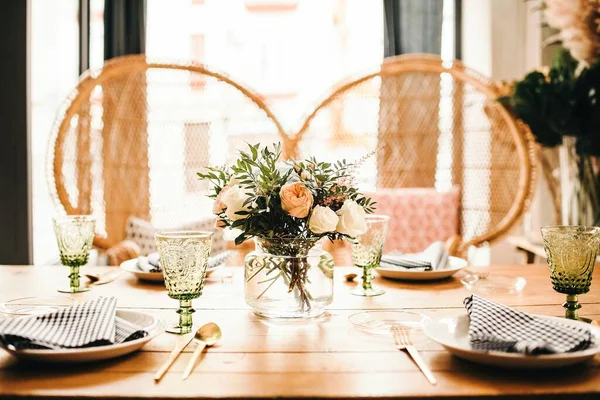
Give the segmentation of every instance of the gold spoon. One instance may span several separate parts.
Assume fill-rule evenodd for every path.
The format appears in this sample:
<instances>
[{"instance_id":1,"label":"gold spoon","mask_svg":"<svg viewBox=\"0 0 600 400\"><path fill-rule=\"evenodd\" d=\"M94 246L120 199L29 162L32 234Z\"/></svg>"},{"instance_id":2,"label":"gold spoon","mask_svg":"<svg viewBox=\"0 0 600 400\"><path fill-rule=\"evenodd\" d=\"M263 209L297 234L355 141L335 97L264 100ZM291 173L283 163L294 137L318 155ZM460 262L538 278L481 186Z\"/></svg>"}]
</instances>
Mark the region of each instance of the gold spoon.
<instances>
[{"instance_id":1,"label":"gold spoon","mask_svg":"<svg viewBox=\"0 0 600 400\"><path fill-rule=\"evenodd\" d=\"M121 276L122 272L121 270L113 271L103 274L83 274L88 280L87 286L97 285L101 285L106 284L112 282Z\"/></svg>"},{"instance_id":2,"label":"gold spoon","mask_svg":"<svg viewBox=\"0 0 600 400\"><path fill-rule=\"evenodd\" d=\"M219 326L214 323L208 323L199 328L195 335L193 340L197 345L193 354L182 376L183 380L187 379L194 367L197 360L205 347L211 347L219 341L222 335Z\"/></svg>"}]
</instances>

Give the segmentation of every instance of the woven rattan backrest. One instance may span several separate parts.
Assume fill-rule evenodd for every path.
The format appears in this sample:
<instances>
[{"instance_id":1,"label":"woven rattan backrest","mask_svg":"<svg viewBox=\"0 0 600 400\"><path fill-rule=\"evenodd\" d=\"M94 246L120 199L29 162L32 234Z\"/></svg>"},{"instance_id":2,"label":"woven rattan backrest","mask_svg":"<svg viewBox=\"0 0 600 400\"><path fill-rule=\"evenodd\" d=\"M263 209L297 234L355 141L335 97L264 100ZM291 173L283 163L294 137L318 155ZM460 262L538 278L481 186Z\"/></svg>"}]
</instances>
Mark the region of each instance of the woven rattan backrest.
<instances>
[{"instance_id":1,"label":"woven rattan backrest","mask_svg":"<svg viewBox=\"0 0 600 400\"><path fill-rule=\"evenodd\" d=\"M461 252L471 245L478 245L496 240L513 226L529 204L535 179L535 147L531 134L496 101L501 92L492 82L457 62L445 63L435 55L405 55L386 59L380 71L338 86L315 110L306 120L300 131L291 139L294 156L301 157L312 155L331 160L341 157L357 159L380 148L374 155L365 161L359 172L359 180L364 189L408 187L435 187L443 191L455 184L461 187L460 233L462 237Z\"/></svg>"},{"instance_id":2,"label":"woven rattan backrest","mask_svg":"<svg viewBox=\"0 0 600 400\"><path fill-rule=\"evenodd\" d=\"M107 235L104 245L111 246L124 238L126 220L130 215L150 220L157 226L173 227L211 214L211 201L205 198L206 186L195 174L204 166L224 164L246 142L277 142L285 139L281 126L258 96L223 75L211 71L200 65L177 65L148 62L144 56L127 56L108 61L102 70L85 75L59 112L51 138L49 152L50 190L58 205L69 214L95 214L98 218L97 232Z\"/></svg>"},{"instance_id":3,"label":"woven rattan backrest","mask_svg":"<svg viewBox=\"0 0 600 400\"><path fill-rule=\"evenodd\" d=\"M202 66L152 63L142 56L127 56L108 61L102 70L85 75L59 112L50 142L49 154L50 190L58 205L69 214L92 213L99 218L98 231L106 235L105 246L112 245L123 239L127 217L135 216L150 220L157 226L178 226L211 214L211 202L205 198L206 186L195 177L202 166L226 163L245 142L282 142L286 158L312 156L324 159L344 158L354 160L380 149L364 162L358 173L359 182L365 190L394 187L434 187L443 190L459 184L462 192L460 219L461 249L497 240L513 226L529 204L535 179L534 142L529 132L495 101L501 90L487 79L463 66L460 62L444 63L435 55L404 55L386 60L379 71L340 85L308 116L297 134L288 137L260 97L221 74L213 72Z\"/></svg>"}]
</instances>

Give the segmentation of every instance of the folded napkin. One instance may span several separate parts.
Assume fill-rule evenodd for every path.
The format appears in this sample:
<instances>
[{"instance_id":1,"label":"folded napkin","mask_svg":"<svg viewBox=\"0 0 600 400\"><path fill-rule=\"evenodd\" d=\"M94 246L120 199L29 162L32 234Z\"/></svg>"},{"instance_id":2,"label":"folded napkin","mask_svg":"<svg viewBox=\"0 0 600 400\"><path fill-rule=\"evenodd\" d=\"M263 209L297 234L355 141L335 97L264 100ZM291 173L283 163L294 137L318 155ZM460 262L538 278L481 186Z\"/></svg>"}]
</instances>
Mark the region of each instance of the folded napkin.
<instances>
[{"instance_id":1,"label":"folded napkin","mask_svg":"<svg viewBox=\"0 0 600 400\"><path fill-rule=\"evenodd\" d=\"M414 271L428 271L440 269L447 267L449 254L445 250L443 242L439 241L431 244L421 253L415 254L384 254L381 259L381 266L388 268L406 269Z\"/></svg>"},{"instance_id":2,"label":"folded napkin","mask_svg":"<svg viewBox=\"0 0 600 400\"><path fill-rule=\"evenodd\" d=\"M0 344L4 347L18 350L25 349L63 349L91 347L121 343L148 336L148 333L136 325L116 316L116 297L100 297L90 301L47 314L25 317L0 320Z\"/></svg>"},{"instance_id":3,"label":"folded napkin","mask_svg":"<svg viewBox=\"0 0 600 400\"><path fill-rule=\"evenodd\" d=\"M142 256L138 257L138 268L142 271L155 273L162 272L162 269L160 265L160 257L158 252L153 252L155 253L151 253L146 257ZM225 263L230 256L234 253L230 251L225 251L220 253L213 257L209 257L207 269L215 268Z\"/></svg>"},{"instance_id":4,"label":"folded napkin","mask_svg":"<svg viewBox=\"0 0 600 400\"><path fill-rule=\"evenodd\" d=\"M543 354L552 354L570 352L586 349L594 344L594 336L589 328L572 326L530 315L490 301L476 295L472 295L463 301L470 318L469 336L472 348L476 350L521 353L530 355Z\"/></svg>"},{"instance_id":5,"label":"folded napkin","mask_svg":"<svg viewBox=\"0 0 600 400\"><path fill-rule=\"evenodd\" d=\"M147 256L139 256L137 265L140 270L144 272L151 273L158 273L162 272L158 253L152 253Z\"/></svg>"}]
</instances>

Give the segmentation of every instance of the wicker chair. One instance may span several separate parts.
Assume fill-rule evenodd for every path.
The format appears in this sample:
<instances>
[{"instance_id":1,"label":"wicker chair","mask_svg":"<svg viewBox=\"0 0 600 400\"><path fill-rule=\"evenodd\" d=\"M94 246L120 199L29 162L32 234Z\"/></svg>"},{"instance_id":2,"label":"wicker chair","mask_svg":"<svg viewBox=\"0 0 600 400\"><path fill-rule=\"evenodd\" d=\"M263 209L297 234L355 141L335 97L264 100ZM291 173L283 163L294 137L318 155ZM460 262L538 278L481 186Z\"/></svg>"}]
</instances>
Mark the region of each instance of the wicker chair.
<instances>
[{"instance_id":1,"label":"wicker chair","mask_svg":"<svg viewBox=\"0 0 600 400\"><path fill-rule=\"evenodd\" d=\"M430 187L446 190L457 184L461 189L459 216L459 235L452 238L450 247L454 254L464 254L469 247L497 241L513 227L529 204L535 181L535 144L530 132L495 100L501 94L501 87L456 61L448 63L433 55L412 54L386 59L379 71L340 85L310 114L297 134L291 137L291 156L301 157L312 155L326 159L357 158L375 151L364 163L358 178L364 190L371 191L379 188Z\"/></svg>"},{"instance_id":2,"label":"wicker chair","mask_svg":"<svg viewBox=\"0 0 600 400\"><path fill-rule=\"evenodd\" d=\"M58 207L68 214L93 214L98 217L95 245L106 250L124 239L126 222L130 215L148 220L157 226L178 226L211 214L212 204L204 195L208 186L197 178L196 172L206 165L224 164L244 142L274 142L286 139L281 126L263 102L260 97L223 75L196 64L184 65L153 63L141 55L117 58L107 62L100 71L91 71L84 75L59 112L49 143L49 174L50 190Z\"/></svg>"}]
</instances>

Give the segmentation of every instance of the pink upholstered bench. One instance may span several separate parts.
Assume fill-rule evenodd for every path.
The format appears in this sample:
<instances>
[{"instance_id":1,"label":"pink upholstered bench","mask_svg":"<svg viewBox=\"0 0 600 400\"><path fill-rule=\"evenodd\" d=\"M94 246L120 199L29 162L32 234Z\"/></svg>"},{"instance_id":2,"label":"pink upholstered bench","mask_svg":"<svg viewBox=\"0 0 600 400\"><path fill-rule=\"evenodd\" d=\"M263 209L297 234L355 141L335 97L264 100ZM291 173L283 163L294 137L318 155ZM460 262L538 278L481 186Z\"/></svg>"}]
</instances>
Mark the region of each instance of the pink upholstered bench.
<instances>
[{"instance_id":1,"label":"pink upholstered bench","mask_svg":"<svg viewBox=\"0 0 600 400\"><path fill-rule=\"evenodd\" d=\"M419 252L435 241L446 241L458 234L459 225L460 191L459 186L454 186L450 191L440 192L433 188L404 188L380 189L374 192L364 194L373 198L377 203L375 213L391 216L384 252L398 250L407 253ZM325 248L333 254L336 265L351 265L349 245L346 241L336 243L325 242Z\"/></svg>"},{"instance_id":2,"label":"pink upholstered bench","mask_svg":"<svg viewBox=\"0 0 600 400\"><path fill-rule=\"evenodd\" d=\"M366 194L377 201L376 213L390 216L389 230L384 251L398 250L409 253L421 251L434 241L445 241L458 234L459 222L460 190L459 186L454 186L450 191L440 192L433 188L406 188L380 189L375 192Z\"/></svg>"}]
</instances>

